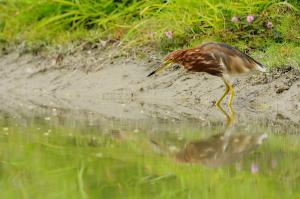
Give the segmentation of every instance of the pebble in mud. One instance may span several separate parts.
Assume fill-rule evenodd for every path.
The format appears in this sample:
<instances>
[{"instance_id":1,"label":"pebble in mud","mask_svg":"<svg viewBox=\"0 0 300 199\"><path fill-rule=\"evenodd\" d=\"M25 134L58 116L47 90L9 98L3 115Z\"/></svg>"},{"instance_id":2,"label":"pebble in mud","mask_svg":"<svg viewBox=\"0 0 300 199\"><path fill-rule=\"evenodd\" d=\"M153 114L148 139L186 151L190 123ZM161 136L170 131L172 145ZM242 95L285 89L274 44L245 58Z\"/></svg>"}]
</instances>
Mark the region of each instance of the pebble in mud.
<instances>
[{"instance_id":1,"label":"pebble in mud","mask_svg":"<svg viewBox=\"0 0 300 199\"><path fill-rule=\"evenodd\" d=\"M289 86L284 85L278 86L276 84L275 89L276 87L276 93L279 94L285 92L283 91L289 90Z\"/></svg>"}]
</instances>

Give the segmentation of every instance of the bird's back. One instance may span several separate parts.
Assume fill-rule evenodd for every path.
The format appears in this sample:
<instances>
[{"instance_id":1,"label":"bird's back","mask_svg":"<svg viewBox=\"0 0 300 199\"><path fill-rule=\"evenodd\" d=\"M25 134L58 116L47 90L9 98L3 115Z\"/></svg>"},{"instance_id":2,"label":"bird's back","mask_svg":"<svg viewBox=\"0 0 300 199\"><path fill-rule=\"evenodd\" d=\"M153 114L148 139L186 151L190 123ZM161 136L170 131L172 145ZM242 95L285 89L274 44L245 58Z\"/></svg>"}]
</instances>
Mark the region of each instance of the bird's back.
<instances>
[{"instance_id":1,"label":"bird's back","mask_svg":"<svg viewBox=\"0 0 300 199\"><path fill-rule=\"evenodd\" d=\"M236 74L243 73L247 72L251 70L258 70L262 72L266 70L263 65L248 55L233 47L225 44L223 43L209 43L203 45L203 50L208 52L211 51L214 55L214 56L219 58L220 62L226 69L224 72L226 72L230 74Z\"/></svg>"},{"instance_id":2,"label":"bird's back","mask_svg":"<svg viewBox=\"0 0 300 199\"><path fill-rule=\"evenodd\" d=\"M216 76L221 76L225 74L239 74L247 72L251 70L257 70L265 72L264 66L246 54L233 47L227 45L222 43L216 43L212 42L210 43L205 43L198 47L184 50L177 59L177 63L183 65L185 69L192 71L201 72L206 72Z\"/></svg>"}]
</instances>

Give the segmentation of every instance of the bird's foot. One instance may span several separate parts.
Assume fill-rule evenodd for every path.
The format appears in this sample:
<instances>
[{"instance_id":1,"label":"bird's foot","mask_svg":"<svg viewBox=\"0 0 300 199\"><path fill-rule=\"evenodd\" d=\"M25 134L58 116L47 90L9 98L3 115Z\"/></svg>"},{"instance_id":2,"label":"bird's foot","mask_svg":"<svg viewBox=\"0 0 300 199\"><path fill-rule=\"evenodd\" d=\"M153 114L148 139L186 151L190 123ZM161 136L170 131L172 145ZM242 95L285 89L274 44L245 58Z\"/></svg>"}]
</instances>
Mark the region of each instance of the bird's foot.
<instances>
[{"instance_id":1,"label":"bird's foot","mask_svg":"<svg viewBox=\"0 0 300 199\"><path fill-rule=\"evenodd\" d=\"M214 106L215 106L219 107L221 102L219 101L213 101Z\"/></svg>"},{"instance_id":2,"label":"bird's foot","mask_svg":"<svg viewBox=\"0 0 300 199\"><path fill-rule=\"evenodd\" d=\"M211 107L216 106L220 105L218 104L216 104L218 103L214 100L212 101L211 102Z\"/></svg>"}]
</instances>

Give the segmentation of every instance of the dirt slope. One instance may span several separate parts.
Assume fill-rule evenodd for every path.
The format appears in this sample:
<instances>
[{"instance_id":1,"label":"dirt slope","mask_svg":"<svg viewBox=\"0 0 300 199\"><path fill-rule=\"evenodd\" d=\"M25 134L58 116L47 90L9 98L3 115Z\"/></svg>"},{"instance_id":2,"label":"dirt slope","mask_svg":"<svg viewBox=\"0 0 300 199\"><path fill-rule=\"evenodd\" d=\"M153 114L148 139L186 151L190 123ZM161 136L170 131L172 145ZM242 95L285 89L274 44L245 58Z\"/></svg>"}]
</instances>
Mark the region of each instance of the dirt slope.
<instances>
[{"instance_id":1,"label":"dirt slope","mask_svg":"<svg viewBox=\"0 0 300 199\"><path fill-rule=\"evenodd\" d=\"M1 104L0 109L7 111L27 107L50 107L81 110L96 112L108 118L127 119L166 118L185 120L195 119L204 122L223 120L225 118L218 109L212 106L214 100L218 99L224 90L223 82L218 78L205 74L187 73L180 69L167 71L159 76L153 77L146 77L148 73L158 62L154 59L143 62L119 55L118 51L96 49L83 51L67 56L58 53L34 56L29 54L21 55L15 52L0 56L0 100ZM274 70L266 74L251 74L234 79L235 90L234 107L238 120L269 121L276 121L296 123L300 123L300 71L289 67L279 70Z\"/></svg>"}]
</instances>

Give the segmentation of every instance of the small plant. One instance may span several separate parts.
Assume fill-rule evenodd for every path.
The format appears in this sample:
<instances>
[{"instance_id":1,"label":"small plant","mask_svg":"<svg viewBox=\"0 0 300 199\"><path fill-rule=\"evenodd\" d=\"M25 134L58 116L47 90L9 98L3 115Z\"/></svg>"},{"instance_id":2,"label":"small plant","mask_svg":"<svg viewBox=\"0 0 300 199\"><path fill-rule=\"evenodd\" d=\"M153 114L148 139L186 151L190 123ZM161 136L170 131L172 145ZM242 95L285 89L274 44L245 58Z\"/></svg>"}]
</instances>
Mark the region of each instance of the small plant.
<instances>
[{"instance_id":1,"label":"small plant","mask_svg":"<svg viewBox=\"0 0 300 199\"><path fill-rule=\"evenodd\" d=\"M272 21L269 16L263 15L249 15L245 16L233 16L229 21L227 28L224 30L226 34L221 35L223 36L225 40L229 39L233 41L244 41L247 43L251 43L252 40L255 40L255 38L272 39L273 39L277 36L278 36L278 32L274 29ZM278 37L275 42L279 41ZM228 37L230 38L225 38Z\"/></svg>"},{"instance_id":2,"label":"small plant","mask_svg":"<svg viewBox=\"0 0 300 199\"><path fill-rule=\"evenodd\" d=\"M66 43L72 41L92 41L107 40L120 41L125 48L134 48L145 45L165 52L184 47L192 47L204 41L220 41L237 46L244 50L260 50L264 51L275 43L285 43L300 44L300 19L299 12L300 6L296 0L286 1L276 0L272 1L266 0L253 1L249 0L232 1L192 0L188 1L180 0L165 1L159 0L148 1L144 0L130 0L126 1L108 0L48 0L7 0L0 2L0 40L7 43L40 43L49 44Z\"/></svg>"}]
</instances>

